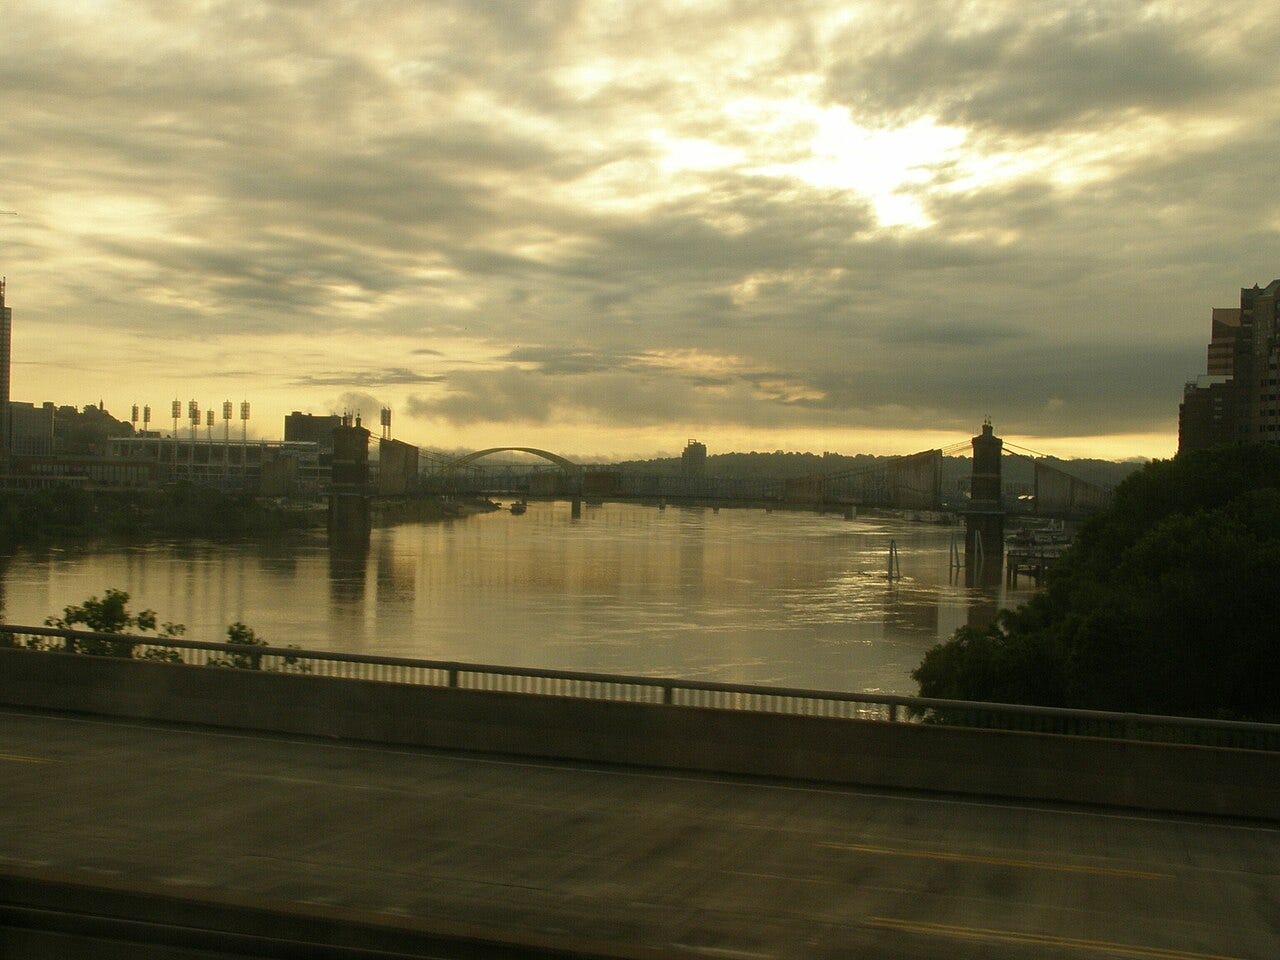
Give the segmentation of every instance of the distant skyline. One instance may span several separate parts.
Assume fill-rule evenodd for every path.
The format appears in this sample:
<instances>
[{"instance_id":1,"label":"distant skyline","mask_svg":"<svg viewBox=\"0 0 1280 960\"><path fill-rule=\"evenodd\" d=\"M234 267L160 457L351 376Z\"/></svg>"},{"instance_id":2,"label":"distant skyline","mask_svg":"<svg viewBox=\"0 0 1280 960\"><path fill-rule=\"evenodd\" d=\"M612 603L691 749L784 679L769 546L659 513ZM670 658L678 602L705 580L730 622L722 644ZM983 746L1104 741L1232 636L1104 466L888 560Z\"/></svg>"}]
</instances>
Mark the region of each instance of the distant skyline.
<instances>
[{"instance_id":1,"label":"distant skyline","mask_svg":"<svg viewBox=\"0 0 1280 960\"><path fill-rule=\"evenodd\" d=\"M0 73L0 211L0 263L13 313L13 400L105 405L118 417L149 402L155 428L166 429L169 401L252 402L254 432L279 437L285 413L360 410L376 431L378 407L392 406L397 438L443 448L528 444L580 457L632 458L675 453L693 436L715 453L747 449L902 453L956 442L990 416L1004 437L1059 456L1171 456L1183 382L1203 371L1211 308L1238 303L1238 289L1280 277L1275 161L1280 154L1280 22L1267 2L1087 3L766 2L753 0L335 2L30 0L8 11Z\"/></svg>"}]
</instances>

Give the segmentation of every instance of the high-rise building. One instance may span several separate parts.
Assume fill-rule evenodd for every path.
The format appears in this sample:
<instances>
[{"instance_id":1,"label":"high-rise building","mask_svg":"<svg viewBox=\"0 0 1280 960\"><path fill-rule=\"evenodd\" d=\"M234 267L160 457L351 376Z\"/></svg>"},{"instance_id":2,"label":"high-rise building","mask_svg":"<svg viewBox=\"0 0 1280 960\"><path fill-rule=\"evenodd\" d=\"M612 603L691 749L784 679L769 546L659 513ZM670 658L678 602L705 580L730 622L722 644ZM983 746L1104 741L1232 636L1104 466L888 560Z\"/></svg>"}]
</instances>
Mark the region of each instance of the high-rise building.
<instances>
[{"instance_id":1,"label":"high-rise building","mask_svg":"<svg viewBox=\"0 0 1280 960\"><path fill-rule=\"evenodd\" d=\"M1280 279L1264 287L1242 288L1239 308L1214 308L1211 323L1211 340L1207 353L1206 374L1187 383L1179 413L1179 452L1233 443L1280 443Z\"/></svg>"},{"instance_id":2,"label":"high-rise building","mask_svg":"<svg viewBox=\"0 0 1280 960\"><path fill-rule=\"evenodd\" d=\"M7 458L10 445L9 418L11 347L11 328L12 314L11 309L5 303L5 292L6 282L4 278L0 278L0 457Z\"/></svg>"},{"instance_id":3,"label":"high-rise building","mask_svg":"<svg viewBox=\"0 0 1280 960\"><path fill-rule=\"evenodd\" d=\"M706 445L694 439L690 439L682 452L681 463L681 472L686 477L702 479L706 474L707 450Z\"/></svg>"},{"instance_id":4,"label":"high-rise building","mask_svg":"<svg viewBox=\"0 0 1280 960\"><path fill-rule=\"evenodd\" d=\"M1207 349L1207 375L1212 376L1232 376L1234 372L1234 362L1236 342L1239 333L1242 312L1240 308L1214 308L1212 312L1211 327L1211 341Z\"/></svg>"}]
</instances>

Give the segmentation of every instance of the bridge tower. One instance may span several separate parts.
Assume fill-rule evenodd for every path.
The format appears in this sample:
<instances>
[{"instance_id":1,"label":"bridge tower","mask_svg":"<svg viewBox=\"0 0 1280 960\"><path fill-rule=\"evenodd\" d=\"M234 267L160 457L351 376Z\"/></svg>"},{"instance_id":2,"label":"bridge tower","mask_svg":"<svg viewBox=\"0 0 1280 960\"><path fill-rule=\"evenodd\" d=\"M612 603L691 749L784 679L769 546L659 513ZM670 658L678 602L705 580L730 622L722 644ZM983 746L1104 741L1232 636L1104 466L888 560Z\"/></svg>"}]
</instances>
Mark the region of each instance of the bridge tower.
<instances>
[{"instance_id":1,"label":"bridge tower","mask_svg":"<svg viewBox=\"0 0 1280 960\"><path fill-rule=\"evenodd\" d=\"M983 425L981 434L972 438L973 459L970 503L965 515L966 531L965 562L966 586L990 587L999 585L1003 572L1004 550L1004 510L1002 500L1002 440L994 435L991 422L987 420Z\"/></svg>"}]
</instances>

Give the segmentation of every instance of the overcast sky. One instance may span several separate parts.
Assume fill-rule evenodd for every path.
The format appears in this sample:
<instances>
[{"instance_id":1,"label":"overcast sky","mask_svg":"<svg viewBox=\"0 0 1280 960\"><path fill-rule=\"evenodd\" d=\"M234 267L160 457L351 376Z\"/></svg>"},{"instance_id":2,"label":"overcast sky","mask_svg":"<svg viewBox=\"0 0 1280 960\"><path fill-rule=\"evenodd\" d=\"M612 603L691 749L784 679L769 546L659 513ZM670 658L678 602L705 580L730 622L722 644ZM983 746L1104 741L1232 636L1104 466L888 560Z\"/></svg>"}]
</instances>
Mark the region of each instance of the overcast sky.
<instances>
[{"instance_id":1,"label":"overcast sky","mask_svg":"<svg viewBox=\"0 0 1280 960\"><path fill-rule=\"evenodd\" d=\"M999 433L1060 455L1163 456L1173 453L1182 383L1203 370L1211 307L1237 305L1240 288L1280 277L1280 20L1269 0L1153 3L703 0L453 0L257 2L30 0L6 6L0 66L0 210L0 263L14 315L13 399L82 404L102 399L120 417L137 401L167 430L170 400L252 401L254 432L279 438L285 412L359 410L376 426L379 406L392 406L397 437L447 448L529 444L572 455L629 456L678 451L691 436L720 451L795 449L905 453L966 438L990 415Z\"/></svg>"}]
</instances>

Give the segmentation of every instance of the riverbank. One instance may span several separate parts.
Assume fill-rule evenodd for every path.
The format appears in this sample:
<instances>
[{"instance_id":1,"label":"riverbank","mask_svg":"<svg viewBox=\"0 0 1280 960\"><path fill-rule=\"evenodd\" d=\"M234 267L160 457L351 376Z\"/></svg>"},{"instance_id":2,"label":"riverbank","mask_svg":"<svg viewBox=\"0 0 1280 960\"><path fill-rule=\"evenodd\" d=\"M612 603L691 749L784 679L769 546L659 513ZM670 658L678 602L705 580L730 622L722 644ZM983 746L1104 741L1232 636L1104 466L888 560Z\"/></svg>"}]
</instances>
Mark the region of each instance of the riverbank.
<instances>
[{"instance_id":1,"label":"riverbank","mask_svg":"<svg viewBox=\"0 0 1280 960\"><path fill-rule=\"evenodd\" d=\"M323 529L327 522L327 504L322 501L302 502L266 499L181 483L156 490L140 491L89 490L67 487L8 494L0 503L0 548L69 541L163 539L232 540L297 531ZM373 500L373 522L380 526L445 519L495 510L499 507L487 500L447 500L437 497Z\"/></svg>"},{"instance_id":2,"label":"riverbank","mask_svg":"<svg viewBox=\"0 0 1280 960\"><path fill-rule=\"evenodd\" d=\"M371 522L376 526L390 526L403 523L424 522L462 517L500 510L500 505L486 499L462 499L433 496L427 497L382 498L371 502Z\"/></svg>"}]
</instances>

